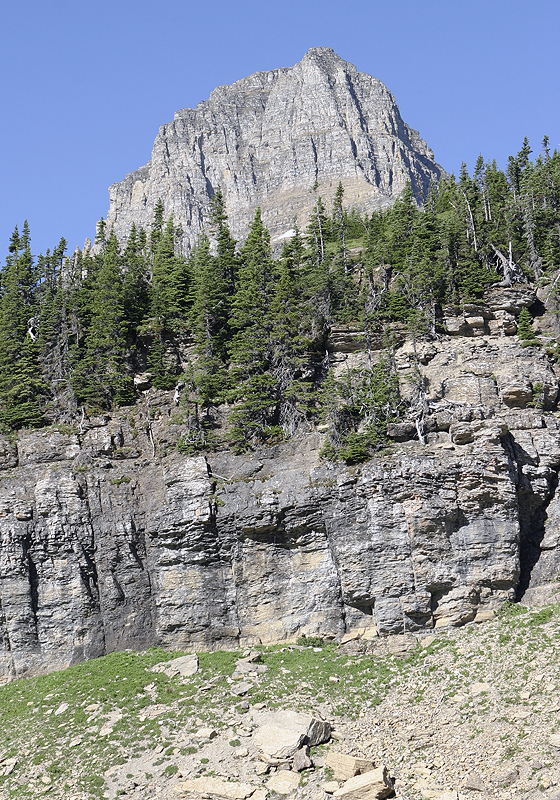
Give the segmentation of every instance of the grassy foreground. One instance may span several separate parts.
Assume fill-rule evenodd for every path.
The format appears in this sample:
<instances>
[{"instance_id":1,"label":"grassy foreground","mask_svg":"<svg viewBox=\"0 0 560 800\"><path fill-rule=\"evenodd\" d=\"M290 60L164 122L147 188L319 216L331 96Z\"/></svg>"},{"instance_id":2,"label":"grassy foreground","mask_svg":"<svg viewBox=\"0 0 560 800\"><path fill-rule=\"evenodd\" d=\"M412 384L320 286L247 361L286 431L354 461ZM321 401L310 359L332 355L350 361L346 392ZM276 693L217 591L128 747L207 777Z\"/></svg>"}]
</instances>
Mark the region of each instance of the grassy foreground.
<instances>
[{"instance_id":1,"label":"grassy foreground","mask_svg":"<svg viewBox=\"0 0 560 800\"><path fill-rule=\"evenodd\" d=\"M151 666L181 654L157 650L115 653L47 676L16 681L0 688L0 798L52 797L74 798L107 796L107 774L113 767L140 758L145 751L159 750L158 764L161 780L170 779L179 771L178 761L190 755L200 764L199 772L205 772L204 743L192 738L201 725L210 725L219 732L231 725L232 714L243 715L244 703L319 711L338 725L368 715L391 694L393 705L417 714L433 694L432 708L444 702L456 709L460 719L476 728L476 716L490 711L507 716L508 706L533 705L535 698L556 697L558 689L557 670L560 605L550 605L533 612L521 606L508 606L490 623L439 633L427 647L420 644L405 658L352 655L336 644L262 647L262 660L270 669L244 699L232 694L232 673L242 651L199 653L200 669L194 677L182 679L151 671ZM490 671L501 678L499 697L495 699L488 688L479 692L475 703L469 687ZM516 737L509 737L501 757L505 761L520 752L522 732ZM539 694L524 692L538 661L541 674ZM546 720L546 735L560 730L560 720L553 716ZM404 757L394 745L394 762Z\"/></svg>"}]
</instances>

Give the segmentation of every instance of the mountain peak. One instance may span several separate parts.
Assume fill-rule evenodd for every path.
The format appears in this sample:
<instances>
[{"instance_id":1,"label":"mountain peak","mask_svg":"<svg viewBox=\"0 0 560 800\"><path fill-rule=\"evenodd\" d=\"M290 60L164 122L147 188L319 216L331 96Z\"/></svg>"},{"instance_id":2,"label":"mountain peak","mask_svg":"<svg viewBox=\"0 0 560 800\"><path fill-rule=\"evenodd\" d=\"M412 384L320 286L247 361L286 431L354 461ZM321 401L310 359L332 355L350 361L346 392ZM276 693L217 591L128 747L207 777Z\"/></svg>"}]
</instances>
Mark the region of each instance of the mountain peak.
<instances>
[{"instance_id":1,"label":"mountain peak","mask_svg":"<svg viewBox=\"0 0 560 800\"><path fill-rule=\"evenodd\" d=\"M359 71L328 47L312 47L294 67L255 73L229 86L221 86L194 109L182 109L171 122L162 126L155 141L151 161L110 188L108 220L121 240L125 238L133 222L149 228L158 198L163 200L166 216L171 214L184 230L186 249L194 244L201 232L209 202L218 185L223 189L233 234L243 239L257 206L274 239L280 237L296 223L303 229L319 193L328 207L340 181L344 185L346 205L366 211L392 204L410 180L416 199L421 202L432 180L437 180L443 171L433 160L433 153L417 133L405 124L391 94L379 80Z\"/></svg>"}]
</instances>

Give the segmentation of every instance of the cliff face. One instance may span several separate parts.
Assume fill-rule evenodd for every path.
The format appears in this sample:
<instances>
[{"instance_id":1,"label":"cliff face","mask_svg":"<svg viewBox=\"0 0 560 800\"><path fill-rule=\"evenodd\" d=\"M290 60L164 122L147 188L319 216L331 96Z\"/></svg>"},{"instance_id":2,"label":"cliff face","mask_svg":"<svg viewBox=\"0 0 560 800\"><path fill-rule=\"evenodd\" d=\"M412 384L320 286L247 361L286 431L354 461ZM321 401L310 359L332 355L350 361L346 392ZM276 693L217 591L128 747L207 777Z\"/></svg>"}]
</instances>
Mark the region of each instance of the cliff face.
<instances>
[{"instance_id":1,"label":"cliff face","mask_svg":"<svg viewBox=\"0 0 560 800\"><path fill-rule=\"evenodd\" d=\"M185 247L192 246L200 232L211 195L219 185L223 189L233 235L242 239L258 206L274 240L297 224L304 227L316 199L315 185L329 208L340 180L345 188L345 205L367 211L394 202L409 179L417 198L422 199L432 179L437 180L442 173L425 141L404 123L392 95L380 81L359 71L328 48L313 48L294 67L253 74L229 86L218 87L194 109L178 110L173 121L161 127L155 141L151 161L109 188L110 204L107 220L121 238L127 236L133 222L148 229L159 197L164 203L166 216L172 213L185 232Z\"/></svg>"},{"instance_id":2,"label":"cliff face","mask_svg":"<svg viewBox=\"0 0 560 800\"><path fill-rule=\"evenodd\" d=\"M83 422L81 429L22 432L17 442L6 440L0 446L0 673L4 678L57 668L116 649L162 644L174 648L229 646L281 640L303 634L333 636L361 627L371 636L463 623L536 585L555 579L560 563L560 501L557 490L560 461L560 419L554 410L559 389L555 369L541 349L523 348L511 334L519 308L536 300L529 290L491 291L484 306L446 310L449 335L413 346L405 341L394 354L404 392L417 361L428 385L425 444L411 438L410 426L395 426L390 435L404 440L359 468L323 463L318 456L323 434L311 430L281 445L242 457L223 451L210 456L182 457L172 447L183 429L171 394L149 390L138 407ZM348 331L332 335L331 362L340 371L366 357Z\"/></svg>"}]
</instances>

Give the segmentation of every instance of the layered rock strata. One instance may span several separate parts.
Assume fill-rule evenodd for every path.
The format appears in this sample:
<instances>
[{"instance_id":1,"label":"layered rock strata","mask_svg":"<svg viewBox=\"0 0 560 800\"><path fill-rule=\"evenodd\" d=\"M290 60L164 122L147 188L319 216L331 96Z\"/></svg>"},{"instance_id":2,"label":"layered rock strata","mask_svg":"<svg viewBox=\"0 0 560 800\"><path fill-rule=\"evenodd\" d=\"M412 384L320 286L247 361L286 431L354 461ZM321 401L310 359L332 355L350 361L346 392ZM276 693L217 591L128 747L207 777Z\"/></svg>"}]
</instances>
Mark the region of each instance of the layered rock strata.
<instances>
[{"instance_id":1,"label":"layered rock strata","mask_svg":"<svg viewBox=\"0 0 560 800\"><path fill-rule=\"evenodd\" d=\"M17 441L3 440L0 449L0 668L3 679L56 668L117 649L158 644L172 648L228 647L292 639L302 634L340 637L359 628L368 638L466 623L519 596L529 587L555 580L560 566L560 500L557 489L560 466L560 418L555 410L558 392L557 367L540 348L522 347L498 314L507 299L515 326L515 309L535 302L535 296L521 288L481 305L488 327L461 326L465 311L446 310L449 333L415 345L403 341L394 354L404 392L419 368L425 378L427 412L421 426L422 444L409 422L388 431L398 443L359 468L325 463L318 456L325 434L311 430L286 443L242 457L223 450L208 457L179 455L173 446L184 428L172 394L148 389L138 407L82 422L81 428L22 432ZM339 372L367 358L345 335L331 343L330 361Z\"/></svg>"},{"instance_id":2,"label":"layered rock strata","mask_svg":"<svg viewBox=\"0 0 560 800\"><path fill-rule=\"evenodd\" d=\"M416 131L403 122L393 96L379 80L359 71L328 48L312 48L296 66L256 73L229 86L220 86L195 108L177 111L173 121L162 126L154 142L151 161L109 188L110 204L107 221L121 239L127 236L133 222L149 229L157 199L163 200L166 216L172 214L175 222L183 227L185 249L191 247L201 232L210 199L219 185L224 193L232 231L237 238L244 238L257 206L262 209L263 219L275 239L284 235L297 224L304 228L319 193L329 208L340 180L345 188L345 205L367 211L392 203L410 180L415 196L422 201L431 181L439 179L443 171L434 161L432 152Z\"/></svg>"}]
</instances>

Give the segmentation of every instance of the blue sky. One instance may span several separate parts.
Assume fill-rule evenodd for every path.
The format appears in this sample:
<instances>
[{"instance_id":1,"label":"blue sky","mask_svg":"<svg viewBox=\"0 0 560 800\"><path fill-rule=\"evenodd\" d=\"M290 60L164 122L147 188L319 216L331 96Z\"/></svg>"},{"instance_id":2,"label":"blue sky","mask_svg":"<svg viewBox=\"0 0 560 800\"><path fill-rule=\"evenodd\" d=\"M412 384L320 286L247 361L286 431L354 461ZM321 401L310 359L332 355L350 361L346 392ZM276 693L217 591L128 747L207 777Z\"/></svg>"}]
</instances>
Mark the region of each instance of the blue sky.
<instances>
[{"instance_id":1,"label":"blue sky","mask_svg":"<svg viewBox=\"0 0 560 800\"><path fill-rule=\"evenodd\" d=\"M19 0L17 4L4 2L0 9L0 259L4 259L11 230L29 219L34 253L54 246L62 235L68 240L70 251L95 232L95 221L108 210L108 186L149 160L158 126L172 119L175 109L197 105L217 85L230 83L255 71L293 65L313 46L331 46L340 56L383 81L395 97L406 123L420 131L444 169L457 172L463 159L471 169L479 152L504 166L508 155L518 151L526 134L536 154L544 134L549 135L552 147L560 147L560 3L556 0L423 0L376 0L255 2L251 0L195 0L110 0Z\"/></svg>"}]
</instances>

